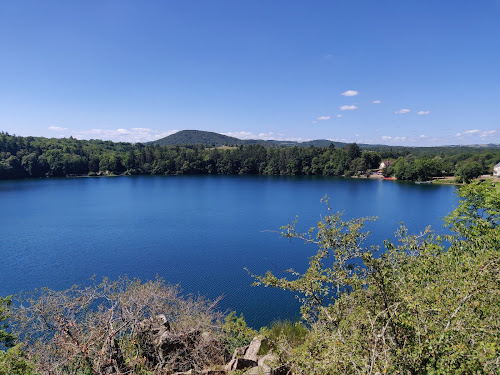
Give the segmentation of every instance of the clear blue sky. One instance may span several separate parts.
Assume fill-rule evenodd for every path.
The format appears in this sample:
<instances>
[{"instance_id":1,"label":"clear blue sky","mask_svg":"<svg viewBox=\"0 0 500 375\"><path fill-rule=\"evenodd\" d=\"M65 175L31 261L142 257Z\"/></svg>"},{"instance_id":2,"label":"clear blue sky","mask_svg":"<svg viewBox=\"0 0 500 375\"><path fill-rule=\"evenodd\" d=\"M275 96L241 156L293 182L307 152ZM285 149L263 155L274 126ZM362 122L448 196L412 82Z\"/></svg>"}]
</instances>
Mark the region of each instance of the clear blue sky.
<instances>
[{"instance_id":1,"label":"clear blue sky","mask_svg":"<svg viewBox=\"0 0 500 375\"><path fill-rule=\"evenodd\" d=\"M331 0L327 1L223 0L130 1L126 0L44 1L0 0L0 130L20 135L55 137L95 138L130 141L150 141L183 129L207 130L247 138L309 140L318 138L352 142L415 145L500 143L500 0Z\"/></svg>"}]
</instances>

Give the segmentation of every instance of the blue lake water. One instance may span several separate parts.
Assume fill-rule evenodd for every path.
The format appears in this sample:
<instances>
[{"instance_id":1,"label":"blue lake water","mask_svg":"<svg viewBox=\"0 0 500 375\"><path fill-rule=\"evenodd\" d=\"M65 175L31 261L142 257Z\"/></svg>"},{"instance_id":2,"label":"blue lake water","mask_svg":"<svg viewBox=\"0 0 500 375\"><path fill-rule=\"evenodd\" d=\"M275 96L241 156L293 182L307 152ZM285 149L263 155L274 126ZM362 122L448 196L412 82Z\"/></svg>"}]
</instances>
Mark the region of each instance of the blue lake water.
<instances>
[{"instance_id":1,"label":"blue lake water","mask_svg":"<svg viewBox=\"0 0 500 375\"><path fill-rule=\"evenodd\" d=\"M251 287L252 280L244 268L256 273L293 268L304 271L308 257L316 253L313 246L280 238L279 234L271 232L298 216L298 227L307 230L327 211L320 201L327 193L333 210L344 211L345 218L365 216L378 216L378 220L368 226L372 233L369 244L381 244L384 239L393 238L399 223L404 222L412 232L422 231L429 223L437 233L443 231L442 218L458 204L453 186L419 185L389 181L309 177L220 176L141 176L135 177L59 179L0 181L0 295L12 294L45 286L60 289L87 282L91 276L116 278L122 275L148 280L157 275L174 284L180 283L185 293L198 293L213 298L224 295L219 307L243 313L250 325L257 327L277 319L298 317L299 306L292 293L261 287Z\"/></svg>"}]
</instances>

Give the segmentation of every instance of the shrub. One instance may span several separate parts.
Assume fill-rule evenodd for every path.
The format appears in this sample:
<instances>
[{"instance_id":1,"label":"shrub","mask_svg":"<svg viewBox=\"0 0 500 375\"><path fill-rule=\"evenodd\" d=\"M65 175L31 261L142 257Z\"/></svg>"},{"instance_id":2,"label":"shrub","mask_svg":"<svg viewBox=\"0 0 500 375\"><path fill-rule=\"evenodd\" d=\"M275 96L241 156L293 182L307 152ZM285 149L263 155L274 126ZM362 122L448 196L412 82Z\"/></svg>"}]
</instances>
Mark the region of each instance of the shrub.
<instances>
[{"instance_id":1,"label":"shrub","mask_svg":"<svg viewBox=\"0 0 500 375\"><path fill-rule=\"evenodd\" d=\"M309 232L301 233L296 230L295 223L283 228L284 237L301 239L318 245L318 253L310 258L309 267L303 274L290 270L292 276L279 278L269 272L263 276L256 276L256 283L295 291L303 299L302 316L311 323L311 330L303 343L281 360L290 364L295 374L364 374L387 373L416 374L469 374L476 373L497 374L500 370L500 196L498 188L483 184L474 184L461 190L462 203L446 220L453 234L441 237L436 236L428 229L417 235L409 235L404 225L396 233L397 242L385 241L385 253L376 258L374 248L363 248L362 243L367 234L362 231L364 219L343 221L341 215L329 213Z\"/></svg>"}]
</instances>

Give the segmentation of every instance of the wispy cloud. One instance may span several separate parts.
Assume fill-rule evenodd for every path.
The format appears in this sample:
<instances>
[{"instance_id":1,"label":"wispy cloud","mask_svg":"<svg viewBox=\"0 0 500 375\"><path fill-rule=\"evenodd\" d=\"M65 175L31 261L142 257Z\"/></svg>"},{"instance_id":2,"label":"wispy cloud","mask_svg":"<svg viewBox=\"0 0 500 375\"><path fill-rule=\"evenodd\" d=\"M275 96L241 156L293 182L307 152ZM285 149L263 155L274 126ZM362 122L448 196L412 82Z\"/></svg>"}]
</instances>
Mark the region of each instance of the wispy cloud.
<instances>
[{"instance_id":1,"label":"wispy cloud","mask_svg":"<svg viewBox=\"0 0 500 375\"><path fill-rule=\"evenodd\" d=\"M463 134L470 135L476 134L481 132L481 130L477 129L473 129L471 130L467 130L463 132Z\"/></svg>"},{"instance_id":2,"label":"wispy cloud","mask_svg":"<svg viewBox=\"0 0 500 375\"><path fill-rule=\"evenodd\" d=\"M485 138L489 137L497 133L499 131L497 130L486 130L481 133L480 137Z\"/></svg>"},{"instance_id":3,"label":"wispy cloud","mask_svg":"<svg viewBox=\"0 0 500 375\"><path fill-rule=\"evenodd\" d=\"M179 130L172 130L160 131L148 128L136 128L126 129L122 128L114 129L107 129L93 128L95 129L84 130L72 132L72 135L79 139L90 139L94 138L106 140L110 140L120 142L129 142L133 143L153 141L167 136L177 132Z\"/></svg>"},{"instance_id":4,"label":"wispy cloud","mask_svg":"<svg viewBox=\"0 0 500 375\"><path fill-rule=\"evenodd\" d=\"M410 112L412 112L408 109L400 109L400 110L393 112L396 114L406 114Z\"/></svg>"},{"instance_id":5,"label":"wispy cloud","mask_svg":"<svg viewBox=\"0 0 500 375\"><path fill-rule=\"evenodd\" d=\"M341 118L342 116L343 115L339 114L335 116L338 118Z\"/></svg>"},{"instance_id":6,"label":"wispy cloud","mask_svg":"<svg viewBox=\"0 0 500 375\"><path fill-rule=\"evenodd\" d=\"M341 94L341 95L350 97L355 96L359 94L359 92L354 90L348 90L342 93Z\"/></svg>"},{"instance_id":7,"label":"wispy cloud","mask_svg":"<svg viewBox=\"0 0 500 375\"><path fill-rule=\"evenodd\" d=\"M382 102L379 100L373 100L373 102L371 103L375 104L379 104Z\"/></svg>"},{"instance_id":8,"label":"wispy cloud","mask_svg":"<svg viewBox=\"0 0 500 375\"><path fill-rule=\"evenodd\" d=\"M341 106L338 108L342 111L349 110L354 110L358 108L356 105L343 105L345 106Z\"/></svg>"},{"instance_id":9,"label":"wispy cloud","mask_svg":"<svg viewBox=\"0 0 500 375\"><path fill-rule=\"evenodd\" d=\"M57 131L59 132L67 130L68 128L61 127L55 126L50 126L49 125L48 130L53 131Z\"/></svg>"},{"instance_id":10,"label":"wispy cloud","mask_svg":"<svg viewBox=\"0 0 500 375\"><path fill-rule=\"evenodd\" d=\"M254 134L250 132L244 131L241 131L237 132L229 132L221 133L221 134L240 139L256 139L257 136Z\"/></svg>"},{"instance_id":11,"label":"wispy cloud","mask_svg":"<svg viewBox=\"0 0 500 375\"><path fill-rule=\"evenodd\" d=\"M269 132L265 133L263 132L256 134L246 131L240 131L238 132L225 132L221 134L245 140L246 139L256 139L269 140L288 141L303 142L311 140L307 138L288 137L284 134L277 134L273 132Z\"/></svg>"},{"instance_id":12,"label":"wispy cloud","mask_svg":"<svg viewBox=\"0 0 500 375\"><path fill-rule=\"evenodd\" d=\"M428 110L420 110L422 111L418 111L417 114L420 115L429 115L431 112Z\"/></svg>"},{"instance_id":13,"label":"wispy cloud","mask_svg":"<svg viewBox=\"0 0 500 375\"><path fill-rule=\"evenodd\" d=\"M316 119L317 121L330 120L331 118L331 116L321 116Z\"/></svg>"},{"instance_id":14,"label":"wispy cloud","mask_svg":"<svg viewBox=\"0 0 500 375\"><path fill-rule=\"evenodd\" d=\"M405 136L381 136L381 138L383 141L398 142L404 142L408 140L409 139Z\"/></svg>"}]
</instances>

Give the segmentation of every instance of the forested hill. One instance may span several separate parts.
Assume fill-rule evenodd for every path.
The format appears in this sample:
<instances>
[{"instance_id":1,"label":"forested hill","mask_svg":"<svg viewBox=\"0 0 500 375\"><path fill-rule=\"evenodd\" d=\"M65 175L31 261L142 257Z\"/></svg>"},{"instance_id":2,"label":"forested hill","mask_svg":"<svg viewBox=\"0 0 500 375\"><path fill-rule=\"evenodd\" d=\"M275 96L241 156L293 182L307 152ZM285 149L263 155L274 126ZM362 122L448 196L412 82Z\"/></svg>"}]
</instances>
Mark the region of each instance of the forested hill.
<instances>
[{"instance_id":1,"label":"forested hill","mask_svg":"<svg viewBox=\"0 0 500 375\"><path fill-rule=\"evenodd\" d=\"M170 145L194 145L199 144L207 146L217 147L227 145L239 145L243 142L237 138L213 132L194 130L183 130L176 133L152 142L150 144L163 146Z\"/></svg>"},{"instance_id":2,"label":"forested hill","mask_svg":"<svg viewBox=\"0 0 500 375\"><path fill-rule=\"evenodd\" d=\"M178 132L150 143L150 144L163 146L168 145L203 145L209 147L234 146L256 144L262 145L268 147L272 146L285 147L293 146L306 147L312 146L321 147L327 147L331 144L333 144L337 147L345 147L347 143L331 141L324 139L303 142L287 141L270 140L252 139L244 140L213 132L194 130L183 130ZM359 144L360 148L368 148L373 145Z\"/></svg>"},{"instance_id":3,"label":"forested hill","mask_svg":"<svg viewBox=\"0 0 500 375\"><path fill-rule=\"evenodd\" d=\"M22 137L0 132L0 179L49 177L110 175L219 174L305 175L342 176L355 176L366 175L378 170L381 160L390 160L391 164L383 170L384 176L394 176L398 179L423 181L442 176L456 176L460 180L467 181L482 174L492 173L493 166L500 161L500 148L451 147L417 148L374 146L372 150L366 150L353 143L341 148L332 143L327 147L299 147L295 146L266 147L261 144L246 144L227 148L207 147L203 145L168 146L122 143L98 140L78 140L73 138L51 139L39 137Z\"/></svg>"}]
</instances>

